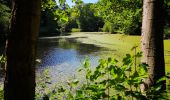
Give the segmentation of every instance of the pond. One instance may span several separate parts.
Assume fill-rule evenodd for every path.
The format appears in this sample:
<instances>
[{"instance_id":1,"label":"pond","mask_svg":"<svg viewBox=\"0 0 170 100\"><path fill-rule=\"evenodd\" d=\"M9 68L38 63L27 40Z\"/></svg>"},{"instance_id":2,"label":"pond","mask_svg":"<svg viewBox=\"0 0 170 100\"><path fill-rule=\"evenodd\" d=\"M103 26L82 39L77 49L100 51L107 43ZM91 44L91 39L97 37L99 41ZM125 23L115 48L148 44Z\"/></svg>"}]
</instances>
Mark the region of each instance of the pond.
<instances>
[{"instance_id":1,"label":"pond","mask_svg":"<svg viewBox=\"0 0 170 100\"><path fill-rule=\"evenodd\" d=\"M92 67L96 66L98 63L99 58L100 60L100 54L109 51L108 49L91 44L85 44L77 41L77 38L73 37L75 38L45 38L39 39L38 43L37 54L37 59L41 59L41 63L37 64L37 76L41 75L44 70L47 69L48 69L50 73L49 74L51 77L52 81L57 82L61 82L65 81L70 78L73 78L79 68L83 65L83 60L84 62L86 57L88 57L90 59ZM79 39L82 38L86 38L84 37L79 37Z\"/></svg>"},{"instance_id":2,"label":"pond","mask_svg":"<svg viewBox=\"0 0 170 100\"><path fill-rule=\"evenodd\" d=\"M106 54L104 53L112 51L108 49L103 47L97 46L93 44L88 44L82 43L79 41L76 40L78 39L85 38L87 37L57 37L53 38L44 37L46 38L41 38L38 40L37 55L37 59L39 59L40 63L37 63L36 68L36 74L37 76L41 76L44 70L48 69L49 71L49 75L51 78L52 82L62 82L66 81L66 80L74 77L78 69L83 66L83 62L85 61L85 58L89 58L91 62L91 67L93 67L97 66L101 54ZM2 83L2 78L0 78L0 79Z\"/></svg>"}]
</instances>

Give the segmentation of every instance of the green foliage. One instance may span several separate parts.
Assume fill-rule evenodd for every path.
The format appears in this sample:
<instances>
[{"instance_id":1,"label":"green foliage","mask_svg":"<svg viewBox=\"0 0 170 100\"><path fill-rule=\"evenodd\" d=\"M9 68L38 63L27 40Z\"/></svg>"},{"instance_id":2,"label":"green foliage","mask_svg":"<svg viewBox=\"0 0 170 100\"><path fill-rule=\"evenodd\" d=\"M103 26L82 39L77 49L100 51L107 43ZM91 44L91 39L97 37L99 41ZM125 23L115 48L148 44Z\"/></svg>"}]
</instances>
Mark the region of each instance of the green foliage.
<instances>
[{"instance_id":1,"label":"green foliage","mask_svg":"<svg viewBox=\"0 0 170 100\"><path fill-rule=\"evenodd\" d=\"M6 33L7 35L8 30L10 15L10 8L8 7L4 4L0 3L0 42L4 37Z\"/></svg>"},{"instance_id":2,"label":"green foliage","mask_svg":"<svg viewBox=\"0 0 170 100\"><path fill-rule=\"evenodd\" d=\"M2 71L4 68L3 69L4 65L2 68L2 64L3 66L6 61L6 59L3 55L1 56L0 57L0 71L1 73L0 74L2 74ZM4 100L4 95L3 86L0 82L0 100Z\"/></svg>"},{"instance_id":3,"label":"green foliage","mask_svg":"<svg viewBox=\"0 0 170 100\"><path fill-rule=\"evenodd\" d=\"M76 25L75 24L77 25L78 24L74 22L76 21L74 17L78 15L72 16L75 14L73 13L79 10L75 8L77 7L72 8L71 9L67 3L66 5L66 0L59 0L59 4L57 4L55 0L42 0L42 12L41 16L42 14L41 27L41 33L45 33L42 35L45 35L51 33L51 35L60 35L61 33L70 32L71 32L72 27L73 28L78 28L74 26ZM77 5L81 5L82 1L80 0L73 0Z\"/></svg>"},{"instance_id":4,"label":"green foliage","mask_svg":"<svg viewBox=\"0 0 170 100\"><path fill-rule=\"evenodd\" d=\"M39 100L43 98L47 98L48 95L49 97L51 90L48 88L47 88L50 83L51 85L51 80L49 76L49 70L47 69L43 72L43 74L39 76L41 77L39 77L37 82L35 83L37 83L36 92L36 99Z\"/></svg>"},{"instance_id":5,"label":"green foliage","mask_svg":"<svg viewBox=\"0 0 170 100\"><path fill-rule=\"evenodd\" d=\"M72 28L72 32L80 32L80 29L76 28Z\"/></svg>"},{"instance_id":6,"label":"green foliage","mask_svg":"<svg viewBox=\"0 0 170 100\"><path fill-rule=\"evenodd\" d=\"M105 21L105 22L109 22L112 23L112 27L115 32L121 32L127 34L140 34L141 20L142 8L142 4L141 0L101 0L93 7L95 10L95 14L98 16L102 17Z\"/></svg>"},{"instance_id":7,"label":"green foliage","mask_svg":"<svg viewBox=\"0 0 170 100\"><path fill-rule=\"evenodd\" d=\"M165 77L158 80L156 85L154 87L150 87L147 91L141 91L141 87L140 89L141 84L143 84L143 80L141 79L144 79L148 77L147 70L147 65L142 63L143 64L136 64L136 59L140 58L143 54L140 52L134 55L126 54L126 55L122 60L121 62L113 58L104 59L100 59L99 61L99 65L94 69L93 70L90 66L90 61L87 57L83 65L84 66L77 71L83 73L85 72L85 79L80 81L76 79L71 80L73 81L68 81L67 84L63 85L55 85L55 88L50 88L51 92L43 93L39 93L41 98L46 98L50 99L53 98L61 100L63 99L68 100L97 100L101 99L116 100L131 100L135 99L140 100L153 100L158 99L162 100L167 100L166 96L164 92L165 91L161 91L161 84L158 83L160 83L166 79ZM136 46L132 49L136 51ZM41 88L45 88L47 86L40 85L44 87Z\"/></svg>"},{"instance_id":8,"label":"green foliage","mask_svg":"<svg viewBox=\"0 0 170 100\"><path fill-rule=\"evenodd\" d=\"M108 22L105 22L104 26L103 27L103 31L106 32L114 33L113 27L114 27L112 23Z\"/></svg>"},{"instance_id":9,"label":"green foliage","mask_svg":"<svg viewBox=\"0 0 170 100\"><path fill-rule=\"evenodd\" d=\"M170 37L170 1L168 0L164 0L165 14L165 22L164 33L164 37L165 39L169 39Z\"/></svg>"},{"instance_id":10,"label":"green foliage","mask_svg":"<svg viewBox=\"0 0 170 100\"><path fill-rule=\"evenodd\" d=\"M0 73L1 71L0 75L1 73L2 75L5 68L6 56L5 58L2 54L2 56L0 56Z\"/></svg>"},{"instance_id":11,"label":"green foliage","mask_svg":"<svg viewBox=\"0 0 170 100\"><path fill-rule=\"evenodd\" d=\"M0 100L4 100L4 97L3 86L4 85L0 84Z\"/></svg>"},{"instance_id":12,"label":"green foliage","mask_svg":"<svg viewBox=\"0 0 170 100\"><path fill-rule=\"evenodd\" d=\"M53 33L58 33L59 36L59 30L58 32L59 28L57 20L56 22L55 19L55 18L59 16L55 16L57 15L55 14L57 9L58 9L57 3L53 0L42 0L41 5L41 18L40 33L40 37L41 35L46 36L46 35L49 36L55 34L53 35L58 35Z\"/></svg>"},{"instance_id":13,"label":"green foliage","mask_svg":"<svg viewBox=\"0 0 170 100\"><path fill-rule=\"evenodd\" d=\"M170 37L170 28L169 27L165 27L164 30L164 37L165 39L169 39Z\"/></svg>"},{"instance_id":14,"label":"green foliage","mask_svg":"<svg viewBox=\"0 0 170 100\"><path fill-rule=\"evenodd\" d=\"M72 12L72 16L76 16L75 17L78 21L78 25L81 30L81 31L86 32L92 32L99 31L99 28L103 27L103 20L101 18L94 15L94 9L90 6L94 5L90 3L86 4L84 4L76 6L75 5L75 9L73 9L73 10L77 11L76 9L78 9L78 13L79 14L73 13Z\"/></svg>"},{"instance_id":15,"label":"green foliage","mask_svg":"<svg viewBox=\"0 0 170 100\"><path fill-rule=\"evenodd\" d=\"M6 58L3 54L1 57L0 55L0 63L5 63L7 59Z\"/></svg>"},{"instance_id":16,"label":"green foliage","mask_svg":"<svg viewBox=\"0 0 170 100\"><path fill-rule=\"evenodd\" d=\"M41 22L41 27L40 31L42 35L59 35L60 33L65 32L65 29L71 30L72 29L68 29L69 19L70 8L69 7L65 2L65 0L59 0L59 4L57 4L55 0L42 0L42 4L41 19L42 17Z\"/></svg>"}]
</instances>

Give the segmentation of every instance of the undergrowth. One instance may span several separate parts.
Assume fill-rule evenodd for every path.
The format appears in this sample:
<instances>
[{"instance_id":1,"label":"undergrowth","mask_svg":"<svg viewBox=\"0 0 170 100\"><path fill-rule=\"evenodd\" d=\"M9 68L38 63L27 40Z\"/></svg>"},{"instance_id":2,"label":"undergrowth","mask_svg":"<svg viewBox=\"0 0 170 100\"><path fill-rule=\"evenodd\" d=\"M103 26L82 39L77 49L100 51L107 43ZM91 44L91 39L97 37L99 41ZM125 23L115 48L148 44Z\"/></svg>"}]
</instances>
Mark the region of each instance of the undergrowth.
<instances>
[{"instance_id":1,"label":"undergrowth","mask_svg":"<svg viewBox=\"0 0 170 100\"><path fill-rule=\"evenodd\" d=\"M141 63L140 64L136 63L137 59L138 59L142 56L142 52L139 52L134 55L126 54L126 56L120 62L117 60L113 58L104 59L100 59L99 62L98 66L97 66L94 71L90 66L90 60L87 58L84 63L82 68L79 69L78 72L85 72L85 79L80 80L76 79L74 79L71 81L67 82L64 84L57 84L53 86L47 87L51 84L50 80L50 76L49 78L47 69L44 73L44 76L41 76L41 80L37 82L36 95L36 99L38 100L42 99L43 100L75 100L101 100L105 99L110 100L135 100L133 99L142 100L168 100L167 92L161 90L161 86L159 83L166 80L166 77L160 78L157 82L158 85L151 87L145 91L141 91L141 87L144 82L142 81L146 78L148 78L147 68L147 64ZM136 53L136 47L132 48L134 49Z\"/></svg>"},{"instance_id":2,"label":"undergrowth","mask_svg":"<svg viewBox=\"0 0 170 100\"><path fill-rule=\"evenodd\" d=\"M3 86L4 85L0 84L0 100L3 100L4 96L2 95L4 94L3 91Z\"/></svg>"},{"instance_id":3,"label":"undergrowth","mask_svg":"<svg viewBox=\"0 0 170 100\"><path fill-rule=\"evenodd\" d=\"M70 81L68 81L64 84L52 84L51 79L49 75L49 70L45 70L43 74L39 77L37 81L36 94L36 100L104 100L135 100L133 99L142 100L169 100L168 96L169 96L168 92L167 91L163 91L161 90L161 86L159 83L166 80L170 81L166 78L170 78L170 73L166 76L158 80L156 85L153 87L151 87L145 91L141 91L143 87L140 87L144 84L143 80L148 77L147 69L147 64L142 63L138 64L136 61L142 56L141 52L136 53L136 47L135 47L131 49L135 51L135 55L126 54L126 56L121 60L123 61L119 61L116 59L112 58L104 59L100 59L99 62L98 66L94 69L93 70L90 66L90 61L87 57L84 62L83 67L78 70L78 72L83 73L85 73L85 79L77 80L79 79L74 79ZM0 85L0 100L3 100L3 85ZM1 57L0 62L4 63L5 59Z\"/></svg>"}]
</instances>

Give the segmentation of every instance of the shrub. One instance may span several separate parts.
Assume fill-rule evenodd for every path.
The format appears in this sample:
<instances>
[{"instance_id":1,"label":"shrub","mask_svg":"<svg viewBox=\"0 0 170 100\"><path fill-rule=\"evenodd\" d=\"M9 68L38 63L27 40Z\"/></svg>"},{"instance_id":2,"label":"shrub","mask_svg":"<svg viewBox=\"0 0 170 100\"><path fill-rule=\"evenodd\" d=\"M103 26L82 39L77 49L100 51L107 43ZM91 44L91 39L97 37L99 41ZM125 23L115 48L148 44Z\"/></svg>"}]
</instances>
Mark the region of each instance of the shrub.
<instances>
[{"instance_id":1,"label":"shrub","mask_svg":"<svg viewBox=\"0 0 170 100\"><path fill-rule=\"evenodd\" d=\"M114 32L112 23L108 22L106 22L103 27L103 32L115 33Z\"/></svg>"},{"instance_id":2,"label":"shrub","mask_svg":"<svg viewBox=\"0 0 170 100\"><path fill-rule=\"evenodd\" d=\"M165 94L161 94L165 92L166 91L161 91L161 86L159 83L165 80L165 77L157 81L158 85L151 87L146 91L142 92L140 86L143 82L142 78L143 79L148 77L147 70L147 65L142 63L143 64L138 64L136 63L136 59L142 56L141 52L138 53L134 55L126 54L126 55L121 62L113 58L103 59L99 60L99 64L94 71L90 66L90 60L87 58L84 63L82 69L81 67L78 71L82 73L82 71L85 72L85 79L81 80L74 79L71 81L66 83L66 85L55 85L55 87L45 90L47 92L39 93L41 95L38 99L44 98L48 99L52 99L77 100L97 100L101 99L116 100L124 100L128 99L133 100L133 99L142 100L150 100L161 99L165 100L167 99ZM46 89L46 85L42 84L42 89L43 91L45 87ZM47 83L49 83L47 77L46 82Z\"/></svg>"}]
</instances>

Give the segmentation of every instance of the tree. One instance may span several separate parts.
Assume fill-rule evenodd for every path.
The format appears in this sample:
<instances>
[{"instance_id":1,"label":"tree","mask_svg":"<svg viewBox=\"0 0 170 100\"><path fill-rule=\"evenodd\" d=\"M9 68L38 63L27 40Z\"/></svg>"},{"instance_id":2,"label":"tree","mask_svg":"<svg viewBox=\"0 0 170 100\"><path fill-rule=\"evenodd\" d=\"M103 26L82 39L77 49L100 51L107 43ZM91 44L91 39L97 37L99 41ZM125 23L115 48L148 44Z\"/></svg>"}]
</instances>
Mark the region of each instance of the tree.
<instances>
[{"instance_id":1,"label":"tree","mask_svg":"<svg viewBox=\"0 0 170 100\"><path fill-rule=\"evenodd\" d=\"M7 49L6 56L7 54L6 72L4 86L4 95L5 100L33 100L35 96L35 57L36 51L35 46L36 48L36 42L39 31L40 15L40 0L13 0L12 15L10 31L11 31L8 37Z\"/></svg>"},{"instance_id":2,"label":"tree","mask_svg":"<svg viewBox=\"0 0 170 100\"><path fill-rule=\"evenodd\" d=\"M141 24L142 4L142 0L99 0L99 2L94 5L94 7L96 14L97 15L103 18L105 22L105 26L109 24L107 23L110 23L111 27L114 32L120 32L126 34L136 34L136 35L141 33L140 30Z\"/></svg>"},{"instance_id":3,"label":"tree","mask_svg":"<svg viewBox=\"0 0 170 100\"><path fill-rule=\"evenodd\" d=\"M57 30L59 30L58 21L56 20L54 20L56 16L54 12L58 9L58 8L57 4L55 0L42 0L41 5L41 9L42 7L41 12L41 19L40 30L40 34L38 35L43 36L48 36L55 35L59 35L59 31Z\"/></svg>"},{"instance_id":4,"label":"tree","mask_svg":"<svg viewBox=\"0 0 170 100\"><path fill-rule=\"evenodd\" d=\"M89 3L87 4L83 4L82 7L80 7L79 11L80 9L80 15L78 19L79 23L79 28L80 26L81 31L86 32L92 32L100 30L98 29L102 27L103 27L103 20L101 18L94 15L94 9L92 7L93 4Z\"/></svg>"},{"instance_id":5,"label":"tree","mask_svg":"<svg viewBox=\"0 0 170 100\"><path fill-rule=\"evenodd\" d=\"M142 31L142 50L144 54L143 57L144 55L142 62L147 63L149 67L148 72L149 73L149 77L146 82L146 83L148 86L152 86L155 85L157 80L164 76L165 76L165 71L164 54L164 50L163 37L163 33L164 19L163 21L164 13L163 5L164 1L162 0L144 0L143 7L143 14ZM163 88L161 89L165 89L166 87L165 82L164 80L161 84L163 85Z\"/></svg>"},{"instance_id":6,"label":"tree","mask_svg":"<svg viewBox=\"0 0 170 100\"><path fill-rule=\"evenodd\" d=\"M41 4L42 2L41 8L42 6L41 13L41 21L40 32L40 36L47 36L60 35L65 27L68 21L68 12L69 8L67 4L65 4L65 0L59 0L59 1L58 5L57 2L54 0L42 0Z\"/></svg>"}]
</instances>

